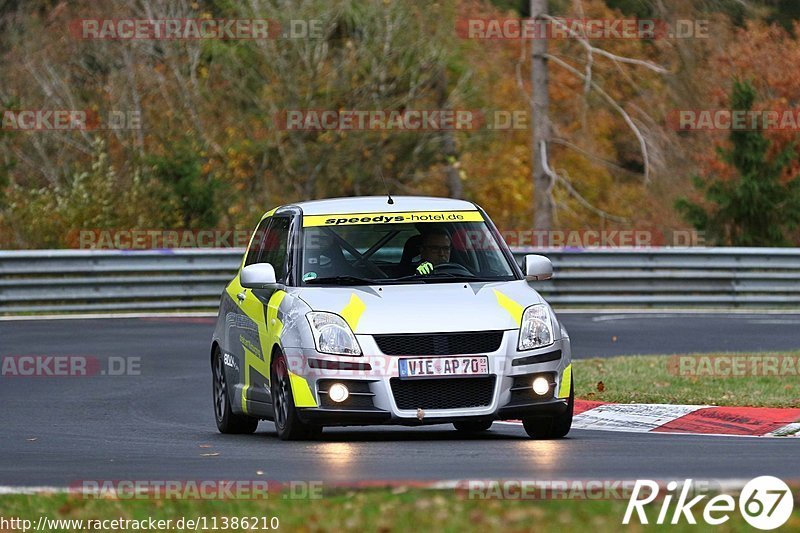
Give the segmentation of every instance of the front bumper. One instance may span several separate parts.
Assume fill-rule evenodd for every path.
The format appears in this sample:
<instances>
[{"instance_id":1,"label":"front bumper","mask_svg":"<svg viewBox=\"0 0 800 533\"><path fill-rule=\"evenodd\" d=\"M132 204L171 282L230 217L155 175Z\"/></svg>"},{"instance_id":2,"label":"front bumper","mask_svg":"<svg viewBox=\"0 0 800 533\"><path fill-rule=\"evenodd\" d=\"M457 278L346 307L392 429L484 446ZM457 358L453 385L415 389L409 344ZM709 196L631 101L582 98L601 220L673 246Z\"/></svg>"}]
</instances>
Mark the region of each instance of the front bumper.
<instances>
[{"instance_id":1,"label":"front bumper","mask_svg":"<svg viewBox=\"0 0 800 533\"><path fill-rule=\"evenodd\" d=\"M571 378L571 356L569 340L566 336L545 348L523 352L516 352L517 331L505 331L499 350L489 354L489 376L458 378L453 377L416 380L399 380L397 361L403 357L382 355L355 357L340 357L317 353L313 350L285 349L290 370L305 382L315 405L299 404L298 413L302 420L323 425L362 425L385 424L416 425L449 423L468 420L507 420L560 414L568 409L569 382ZM327 398L327 388L334 382L344 383L353 393L345 403L336 404ZM550 392L543 396L536 396L529 387L534 375L546 376L551 383ZM364 353L381 353L370 335L358 335Z\"/></svg>"},{"instance_id":2,"label":"front bumper","mask_svg":"<svg viewBox=\"0 0 800 533\"><path fill-rule=\"evenodd\" d=\"M568 407L567 400L555 399L523 406L512 406L499 408L493 415L464 415L458 416L454 415L417 418L398 417L387 411L379 410L354 410L343 408L304 408L298 409L298 415L303 422L330 426L404 425L413 426L451 423L462 421L485 420L517 420L530 417L559 415L565 413Z\"/></svg>"}]
</instances>

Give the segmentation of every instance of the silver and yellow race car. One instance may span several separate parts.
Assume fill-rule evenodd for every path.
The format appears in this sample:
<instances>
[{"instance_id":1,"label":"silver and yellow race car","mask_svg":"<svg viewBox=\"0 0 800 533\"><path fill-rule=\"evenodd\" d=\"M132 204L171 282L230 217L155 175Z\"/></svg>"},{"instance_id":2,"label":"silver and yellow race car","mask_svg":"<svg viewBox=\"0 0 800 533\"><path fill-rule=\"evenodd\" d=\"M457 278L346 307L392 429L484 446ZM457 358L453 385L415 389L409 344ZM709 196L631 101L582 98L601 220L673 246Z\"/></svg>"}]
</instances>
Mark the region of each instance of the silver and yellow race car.
<instances>
[{"instance_id":1,"label":"silver and yellow race car","mask_svg":"<svg viewBox=\"0 0 800 533\"><path fill-rule=\"evenodd\" d=\"M495 420L520 420L532 438L559 438L567 434L572 423L573 393L569 336L550 307L528 283L552 277L552 263L544 256L526 255L521 269L488 216L480 207L467 201L422 197L363 197L311 201L282 206L266 213L255 230L239 270L223 293L210 353L216 423L222 433L253 433L260 419L274 421L280 439L315 439L325 426L397 424L412 425L452 423L459 432L486 431Z\"/></svg>"}]
</instances>

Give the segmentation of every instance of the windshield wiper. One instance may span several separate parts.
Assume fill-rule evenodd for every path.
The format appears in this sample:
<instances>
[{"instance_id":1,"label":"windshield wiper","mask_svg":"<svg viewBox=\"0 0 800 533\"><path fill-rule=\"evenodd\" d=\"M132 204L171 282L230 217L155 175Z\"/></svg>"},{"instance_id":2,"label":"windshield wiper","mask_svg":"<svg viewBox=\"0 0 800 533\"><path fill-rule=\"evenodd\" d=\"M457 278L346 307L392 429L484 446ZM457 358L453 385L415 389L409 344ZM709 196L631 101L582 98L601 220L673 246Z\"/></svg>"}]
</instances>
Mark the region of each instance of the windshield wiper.
<instances>
[{"instance_id":1,"label":"windshield wiper","mask_svg":"<svg viewBox=\"0 0 800 533\"><path fill-rule=\"evenodd\" d=\"M305 280L305 284L318 284L323 285L323 284L362 285L370 285L383 280L374 280L346 275L338 276L324 277Z\"/></svg>"},{"instance_id":2,"label":"windshield wiper","mask_svg":"<svg viewBox=\"0 0 800 533\"><path fill-rule=\"evenodd\" d=\"M432 282L443 281L476 282L505 281L497 278L486 278L469 275L471 276L446 272L438 273L434 272L434 273L418 278L424 281L434 281Z\"/></svg>"},{"instance_id":3,"label":"windshield wiper","mask_svg":"<svg viewBox=\"0 0 800 533\"><path fill-rule=\"evenodd\" d=\"M470 275L469 276L450 272L434 272L427 275L414 274L396 278L392 278L382 281L423 281L421 282L434 281L484 282L499 281L506 281L506 279L497 277L489 278Z\"/></svg>"}]
</instances>

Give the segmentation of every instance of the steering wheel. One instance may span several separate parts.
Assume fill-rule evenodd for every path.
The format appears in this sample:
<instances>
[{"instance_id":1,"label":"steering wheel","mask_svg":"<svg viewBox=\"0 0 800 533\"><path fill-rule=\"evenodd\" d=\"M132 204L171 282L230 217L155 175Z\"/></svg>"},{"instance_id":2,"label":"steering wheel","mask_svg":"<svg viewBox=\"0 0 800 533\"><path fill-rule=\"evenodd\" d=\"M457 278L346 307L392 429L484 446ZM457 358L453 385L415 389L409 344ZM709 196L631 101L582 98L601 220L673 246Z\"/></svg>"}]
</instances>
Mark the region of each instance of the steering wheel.
<instances>
[{"instance_id":1,"label":"steering wheel","mask_svg":"<svg viewBox=\"0 0 800 533\"><path fill-rule=\"evenodd\" d=\"M473 273L469 271L466 267L458 263L449 262L447 263L442 263L434 267L434 273L439 272L457 274L469 276L473 276Z\"/></svg>"}]
</instances>

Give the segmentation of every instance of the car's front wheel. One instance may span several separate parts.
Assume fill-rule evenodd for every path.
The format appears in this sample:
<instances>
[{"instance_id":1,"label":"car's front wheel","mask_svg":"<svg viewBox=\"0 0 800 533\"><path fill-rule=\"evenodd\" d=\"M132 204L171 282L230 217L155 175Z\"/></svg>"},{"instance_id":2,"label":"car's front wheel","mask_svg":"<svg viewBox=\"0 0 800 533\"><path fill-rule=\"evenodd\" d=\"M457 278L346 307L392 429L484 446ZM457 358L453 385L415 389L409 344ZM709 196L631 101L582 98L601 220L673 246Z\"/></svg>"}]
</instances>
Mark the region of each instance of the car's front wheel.
<instances>
[{"instance_id":1,"label":"car's front wheel","mask_svg":"<svg viewBox=\"0 0 800 533\"><path fill-rule=\"evenodd\" d=\"M216 422L219 432L229 434L251 434L256 431L258 424L258 419L244 415L234 414L231 409L229 391L225 371L224 360L221 352L218 348L214 354L212 370L214 409Z\"/></svg>"},{"instance_id":2,"label":"car's front wheel","mask_svg":"<svg viewBox=\"0 0 800 533\"><path fill-rule=\"evenodd\" d=\"M271 390L274 414L274 421L278 436L283 440L305 440L317 438L322 434L322 426L307 424L300 420L294 403L290 378L285 358L281 353L274 357L271 374Z\"/></svg>"},{"instance_id":3,"label":"car's front wheel","mask_svg":"<svg viewBox=\"0 0 800 533\"><path fill-rule=\"evenodd\" d=\"M556 439L561 438L567 435L571 428L574 409L574 387L571 382L567 410L563 413L558 415L543 417L529 417L522 420L525 431L532 439Z\"/></svg>"}]
</instances>

